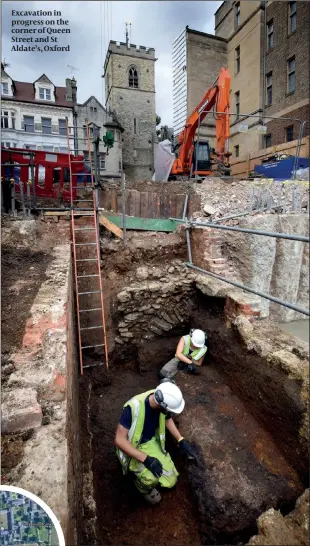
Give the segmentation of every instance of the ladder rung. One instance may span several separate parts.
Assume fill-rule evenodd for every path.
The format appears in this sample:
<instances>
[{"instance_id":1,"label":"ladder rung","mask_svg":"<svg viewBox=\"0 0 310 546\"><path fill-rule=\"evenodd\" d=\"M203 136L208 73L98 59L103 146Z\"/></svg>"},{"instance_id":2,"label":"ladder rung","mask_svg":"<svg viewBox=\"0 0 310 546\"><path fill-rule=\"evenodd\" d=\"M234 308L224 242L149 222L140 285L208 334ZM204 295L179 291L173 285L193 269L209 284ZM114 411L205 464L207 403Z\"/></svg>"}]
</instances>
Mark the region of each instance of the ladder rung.
<instances>
[{"instance_id":1,"label":"ladder rung","mask_svg":"<svg viewBox=\"0 0 310 546\"><path fill-rule=\"evenodd\" d=\"M79 310L80 313L85 312L98 311L102 311L102 308L93 308L91 309L87 309Z\"/></svg>"},{"instance_id":2,"label":"ladder rung","mask_svg":"<svg viewBox=\"0 0 310 546\"><path fill-rule=\"evenodd\" d=\"M103 325L100 325L96 326L86 327L80 328L81 331L84 330L96 329L103 328Z\"/></svg>"},{"instance_id":3,"label":"ladder rung","mask_svg":"<svg viewBox=\"0 0 310 546\"><path fill-rule=\"evenodd\" d=\"M98 261L97 258L92 258L94 259L77 259L76 262L83 262L92 261L96 261L96 262Z\"/></svg>"},{"instance_id":4,"label":"ladder rung","mask_svg":"<svg viewBox=\"0 0 310 546\"><path fill-rule=\"evenodd\" d=\"M100 290L98 290L96 291L80 292L79 291L78 295L83 295L94 294L103 292Z\"/></svg>"},{"instance_id":5,"label":"ladder rung","mask_svg":"<svg viewBox=\"0 0 310 546\"><path fill-rule=\"evenodd\" d=\"M98 277L101 275L97 274L93 274L89 275L78 275L77 278L81 278L94 277Z\"/></svg>"},{"instance_id":6,"label":"ladder rung","mask_svg":"<svg viewBox=\"0 0 310 546\"><path fill-rule=\"evenodd\" d=\"M74 228L74 231L79 231L90 230L94 230L97 228L91 227L88 227L84 228Z\"/></svg>"},{"instance_id":7,"label":"ladder rung","mask_svg":"<svg viewBox=\"0 0 310 546\"><path fill-rule=\"evenodd\" d=\"M84 246L95 245L98 243L94 242L89 242L91 243L76 243L75 246Z\"/></svg>"},{"instance_id":8,"label":"ladder rung","mask_svg":"<svg viewBox=\"0 0 310 546\"><path fill-rule=\"evenodd\" d=\"M90 348L101 347L105 345L103 344L96 344L98 345L83 346L81 346L81 349L85 349Z\"/></svg>"},{"instance_id":9,"label":"ladder rung","mask_svg":"<svg viewBox=\"0 0 310 546\"><path fill-rule=\"evenodd\" d=\"M73 201L77 201L81 203L82 202L93 202L93 200L87 200L73 199Z\"/></svg>"},{"instance_id":10,"label":"ladder rung","mask_svg":"<svg viewBox=\"0 0 310 546\"><path fill-rule=\"evenodd\" d=\"M92 364L83 366L83 369L97 366L103 366L106 364L102 363L98 363L96 364Z\"/></svg>"}]
</instances>

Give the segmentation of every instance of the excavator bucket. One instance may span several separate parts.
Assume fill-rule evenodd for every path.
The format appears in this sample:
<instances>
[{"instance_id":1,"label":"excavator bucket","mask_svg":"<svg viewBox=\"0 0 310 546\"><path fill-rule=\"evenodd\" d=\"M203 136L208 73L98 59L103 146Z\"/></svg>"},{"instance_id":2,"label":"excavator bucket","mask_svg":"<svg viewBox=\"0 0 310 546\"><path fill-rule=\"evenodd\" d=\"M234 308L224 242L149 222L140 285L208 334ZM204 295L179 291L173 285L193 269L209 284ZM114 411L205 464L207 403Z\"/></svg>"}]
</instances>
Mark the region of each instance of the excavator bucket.
<instances>
[{"instance_id":1,"label":"excavator bucket","mask_svg":"<svg viewBox=\"0 0 310 546\"><path fill-rule=\"evenodd\" d=\"M168 180L171 169L173 164L175 160L175 155L172 151L172 143L168 140L163 140L165 141L159 142L156 154L155 161L155 172L152 178L153 181L160 182L160 181L165 182Z\"/></svg>"}]
</instances>

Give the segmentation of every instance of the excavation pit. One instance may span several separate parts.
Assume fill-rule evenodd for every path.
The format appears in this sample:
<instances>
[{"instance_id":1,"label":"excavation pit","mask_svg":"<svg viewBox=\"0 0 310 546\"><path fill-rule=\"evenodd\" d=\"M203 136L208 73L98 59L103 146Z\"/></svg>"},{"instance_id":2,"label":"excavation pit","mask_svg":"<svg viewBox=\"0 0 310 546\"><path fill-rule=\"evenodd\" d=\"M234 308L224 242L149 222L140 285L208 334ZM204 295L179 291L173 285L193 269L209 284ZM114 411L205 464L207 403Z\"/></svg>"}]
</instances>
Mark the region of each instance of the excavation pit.
<instances>
[{"instance_id":1,"label":"excavation pit","mask_svg":"<svg viewBox=\"0 0 310 546\"><path fill-rule=\"evenodd\" d=\"M190 310L183 322L172 324L169 331L138 343L136 339L123 337L122 343L115 343L111 358L109 371L94 367L80 381L80 401L84 482L84 522L80 537L83 543L149 545L182 544L244 544L257 532L256 521L260 514L271 507L288 513L304 490L307 479L305 446L298 436L304 417L304 408L301 401L302 381L288 376L282 368L268 364L267 358L248 348L237 327L227 322L225 297L209 297L197 289L194 281L190 291L180 289L184 309ZM185 410L177 420L181 433L195 446L198 457L199 466L184 466L173 439L167 437L167 447L181 475L174 490L164 490L161 504L155 507L147 505L136 491L130 477L123 477L120 466L115 454L114 435L123 404L134 395L156 387L161 366L173 356L178 339L192 327L202 327L210 335L208 356L199 376L191 376L179 372L175 379L183 393L186 403ZM130 303L123 293L133 290L131 301L141 306L135 299L134 285L127 284L123 288L121 300L111 294L111 324L128 315ZM285 338L271 331L269 335L273 352L281 348ZM173 295L172 290L165 307L169 316ZM143 305L148 305L144 295Z\"/></svg>"}]
</instances>

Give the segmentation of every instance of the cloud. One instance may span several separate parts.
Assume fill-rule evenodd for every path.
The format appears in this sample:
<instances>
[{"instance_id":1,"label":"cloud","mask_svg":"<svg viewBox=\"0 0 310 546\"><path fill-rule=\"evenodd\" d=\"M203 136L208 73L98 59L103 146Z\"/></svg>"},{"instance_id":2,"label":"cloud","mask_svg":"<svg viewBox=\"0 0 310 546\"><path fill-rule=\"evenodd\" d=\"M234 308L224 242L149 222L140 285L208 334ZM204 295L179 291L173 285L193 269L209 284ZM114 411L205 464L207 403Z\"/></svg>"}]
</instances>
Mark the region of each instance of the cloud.
<instances>
[{"instance_id":1,"label":"cloud","mask_svg":"<svg viewBox=\"0 0 310 546\"><path fill-rule=\"evenodd\" d=\"M172 126L172 42L182 31L186 25L193 29L213 33L214 25L214 12L222 2L216 1L114 1L88 1L51 1L24 2L20 1L7 1L2 3L2 55L11 65L7 72L17 81L34 81L44 72L57 86L64 86L66 77L75 76L78 87L78 101L83 102L94 94L100 101L104 100L102 69L109 40L125 41L125 21L131 22L131 43L155 48L157 60L155 65L156 103L157 113L162 117L162 123ZM55 34L60 45L70 45L70 52L32 52L12 51L12 44L12 19L31 19L31 17L12 17L12 10L19 11L61 11L62 18L69 21L70 34ZM17 37L27 37L27 34L13 34ZM74 66L78 70L71 70L68 65Z\"/></svg>"}]
</instances>

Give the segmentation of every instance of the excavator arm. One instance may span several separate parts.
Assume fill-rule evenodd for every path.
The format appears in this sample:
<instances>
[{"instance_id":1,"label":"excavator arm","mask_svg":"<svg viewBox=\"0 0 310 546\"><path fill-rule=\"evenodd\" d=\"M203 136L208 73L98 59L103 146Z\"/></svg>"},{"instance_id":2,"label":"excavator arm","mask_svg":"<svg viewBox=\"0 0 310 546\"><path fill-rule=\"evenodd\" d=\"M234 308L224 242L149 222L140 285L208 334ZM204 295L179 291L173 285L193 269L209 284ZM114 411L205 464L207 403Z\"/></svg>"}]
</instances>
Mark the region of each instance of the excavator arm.
<instances>
[{"instance_id":1,"label":"excavator arm","mask_svg":"<svg viewBox=\"0 0 310 546\"><path fill-rule=\"evenodd\" d=\"M201 101L187 120L184 128L178 136L178 156L173 163L170 174L174 175L181 174L189 174L191 169L194 145L194 138L199 122L200 117L200 125L209 111L215 106L215 111L222 113L220 114L215 114L216 118L216 153L218 163L225 164L225 160L229 155L227 145L230 133L229 117L230 81L230 76L227 69L221 68L219 75L216 81L210 89L206 93Z\"/></svg>"}]
</instances>

